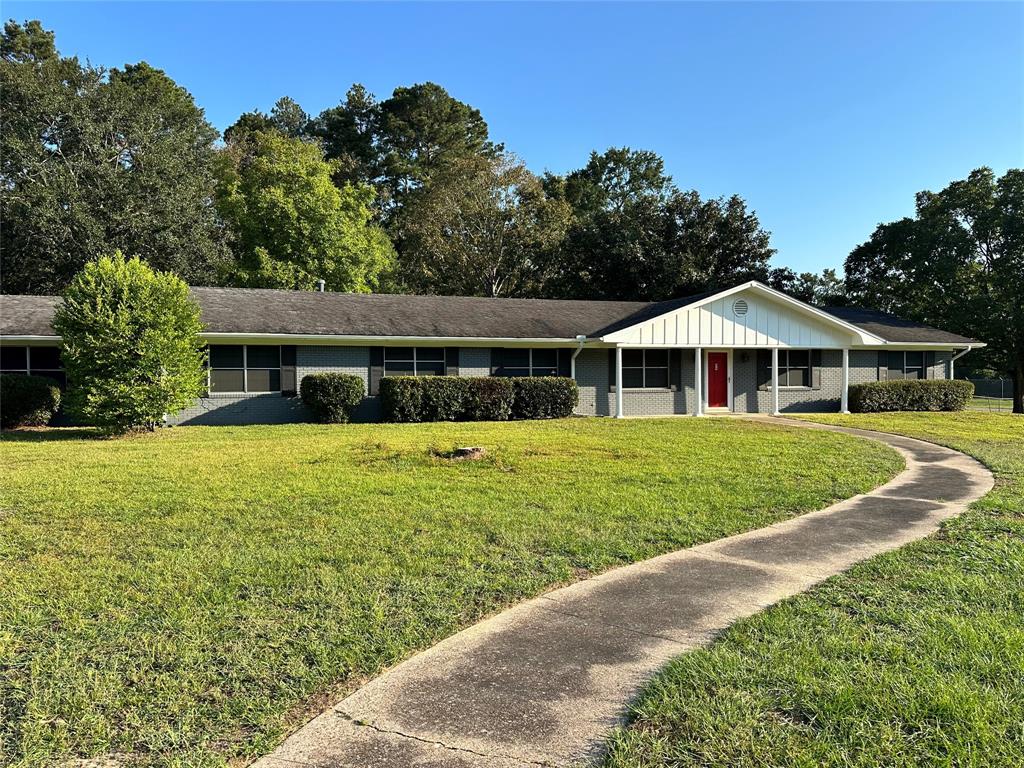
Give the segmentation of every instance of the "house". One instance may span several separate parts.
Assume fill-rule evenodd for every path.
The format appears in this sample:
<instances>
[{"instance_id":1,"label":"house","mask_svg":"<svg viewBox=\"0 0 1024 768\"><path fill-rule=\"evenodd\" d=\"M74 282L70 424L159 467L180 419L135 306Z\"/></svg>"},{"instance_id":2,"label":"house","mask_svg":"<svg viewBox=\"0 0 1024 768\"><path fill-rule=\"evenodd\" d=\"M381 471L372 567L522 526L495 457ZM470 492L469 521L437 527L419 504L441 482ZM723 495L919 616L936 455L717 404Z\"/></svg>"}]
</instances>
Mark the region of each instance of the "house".
<instances>
[{"instance_id":1,"label":"house","mask_svg":"<svg viewBox=\"0 0 1024 768\"><path fill-rule=\"evenodd\" d=\"M222 288L192 288L202 313L209 350L209 392L172 420L180 424L278 423L305 420L305 409L296 394L303 375L326 370L362 376L369 394L355 415L360 421L377 419L379 381L389 375L511 376L569 375L579 383L579 414L612 416L809 411L846 411L849 384L903 378L951 379L955 360L982 342L869 310L849 308L817 308L754 281L718 292L654 303L334 293ZM52 318L57 297L4 296L0 308L1 371L41 374L63 381Z\"/></svg>"}]
</instances>

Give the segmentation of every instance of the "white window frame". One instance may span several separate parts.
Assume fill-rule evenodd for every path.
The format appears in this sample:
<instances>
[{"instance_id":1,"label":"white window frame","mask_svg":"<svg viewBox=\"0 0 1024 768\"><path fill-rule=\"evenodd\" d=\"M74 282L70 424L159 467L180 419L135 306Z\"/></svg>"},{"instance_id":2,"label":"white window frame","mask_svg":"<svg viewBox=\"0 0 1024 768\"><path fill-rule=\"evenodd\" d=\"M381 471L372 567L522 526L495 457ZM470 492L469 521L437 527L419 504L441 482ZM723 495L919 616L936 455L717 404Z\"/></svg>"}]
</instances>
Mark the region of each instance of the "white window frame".
<instances>
[{"instance_id":1,"label":"white window frame","mask_svg":"<svg viewBox=\"0 0 1024 768\"><path fill-rule=\"evenodd\" d=\"M419 350L424 349L441 350L441 359L436 358L429 360L424 359L422 363L436 366L439 361L442 365L442 371L440 375L447 375L447 355L446 348L442 347L420 347L412 346L413 355L411 359L404 358L391 360L392 363L412 363L413 367L413 371L412 376L420 376L419 367L420 362L419 357ZM388 351L399 347L383 347L383 377L389 376L387 369L388 367ZM389 374L392 375L411 375L404 372L397 374ZM431 372L429 375L438 375Z\"/></svg>"},{"instance_id":2,"label":"white window frame","mask_svg":"<svg viewBox=\"0 0 1024 768\"><path fill-rule=\"evenodd\" d=\"M642 366L622 366L622 379L621 386L626 390L671 390L671 351L667 349L661 350L655 350L641 349L642 357ZM664 370L666 385L657 384L647 385L647 370ZM626 370L636 371L640 369L642 377L642 386L625 386ZM664 352L666 356L666 365L648 365L647 360L647 352ZM623 350L624 354L628 350Z\"/></svg>"},{"instance_id":3,"label":"white window frame","mask_svg":"<svg viewBox=\"0 0 1024 768\"><path fill-rule=\"evenodd\" d=\"M541 350L555 352L555 365L535 365L533 356L536 348L527 348L528 356L528 366L508 366L502 365L503 373L504 377L513 378L550 377L559 375L559 369L558 348ZM509 369L520 371L527 370L526 375L510 375L503 372ZM552 373L546 373L538 374L534 372L541 369L547 371L555 371Z\"/></svg>"},{"instance_id":4,"label":"white window frame","mask_svg":"<svg viewBox=\"0 0 1024 768\"><path fill-rule=\"evenodd\" d=\"M207 358L207 395L214 395L267 394L280 394L282 391L280 382L281 378L281 345L258 345L263 346L276 347L278 351L278 364L277 368L253 367L252 370L269 371L277 370L279 374L279 384L277 390L266 390L250 391L249 384L248 347L251 345L245 344L238 345L228 344L226 345L208 345L208 349L213 346L241 346L243 353L243 364L241 368L235 367L220 367L214 368L211 364L209 354ZM228 390L213 392L211 388L211 375L213 370L237 371L241 370L243 374L243 390Z\"/></svg>"}]
</instances>

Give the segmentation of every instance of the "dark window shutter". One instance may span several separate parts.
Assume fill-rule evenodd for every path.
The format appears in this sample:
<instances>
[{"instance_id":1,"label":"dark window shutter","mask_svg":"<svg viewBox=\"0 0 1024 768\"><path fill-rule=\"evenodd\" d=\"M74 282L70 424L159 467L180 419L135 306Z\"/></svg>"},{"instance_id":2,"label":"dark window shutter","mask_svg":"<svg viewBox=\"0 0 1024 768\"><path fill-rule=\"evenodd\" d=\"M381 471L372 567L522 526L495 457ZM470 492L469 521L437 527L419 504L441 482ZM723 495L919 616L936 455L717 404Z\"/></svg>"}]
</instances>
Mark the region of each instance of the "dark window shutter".
<instances>
[{"instance_id":1,"label":"dark window shutter","mask_svg":"<svg viewBox=\"0 0 1024 768\"><path fill-rule=\"evenodd\" d=\"M281 371L280 375L282 396L294 396L297 392L297 354L295 345L282 345L280 349Z\"/></svg>"},{"instance_id":2,"label":"dark window shutter","mask_svg":"<svg viewBox=\"0 0 1024 768\"><path fill-rule=\"evenodd\" d=\"M924 355L925 374L925 378L931 379L935 377L934 370L936 359L936 353L933 351L926 351Z\"/></svg>"},{"instance_id":3,"label":"dark window shutter","mask_svg":"<svg viewBox=\"0 0 1024 768\"><path fill-rule=\"evenodd\" d=\"M887 353L883 351L879 351L877 354L877 381L886 381L888 377Z\"/></svg>"},{"instance_id":4,"label":"dark window shutter","mask_svg":"<svg viewBox=\"0 0 1024 768\"><path fill-rule=\"evenodd\" d=\"M445 349L446 376L459 376L459 348L453 347L449 347Z\"/></svg>"},{"instance_id":5,"label":"dark window shutter","mask_svg":"<svg viewBox=\"0 0 1024 768\"><path fill-rule=\"evenodd\" d=\"M811 389L821 389L821 379L822 351L819 349L811 350L810 358L811 372Z\"/></svg>"},{"instance_id":6,"label":"dark window shutter","mask_svg":"<svg viewBox=\"0 0 1024 768\"><path fill-rule=\"evenodd\" d=\"M890 351L887 356L887 365L888 371L887 376L889 380L898 380L904 378L904 352L900 351Z\"/></svg>"},{"instance_id":7,"label":"dark window shutter","mask_svg":"<svg viewBox=\"0 0 1024 768\"><path fill-rule=\"evenodd\" d=\"M491 348L491 359L490 363L491 369L491 376L503 376L504 372L503 357L504 359L503 348Z\"/></svg>"},{"instance_id":8,"label":"dark window shutter","mask_svg":"<svg viewBox=\"0 0 1024 768\"><path fill-rule=\"evenodd\" d=\"M771 373L771 351L764 349L757 350L756 363L757 388L761 391L768 391Z\"/></svg>"},{"instance_id":9,"label":"dark window shutter","mask_svg":"<svg viewBox=\"0 0 1024 768\"><path fill-rule=\"evenodd\" d=\"M608 349L608 374L609 390L613 392L616 388L616 348Z\"/></svg>"},{"instance_id":10,"label":"dark window shutter","mask_svg":"<svg viewBox=\"0 0 1024 768\"><path fill-rule=\"evenodd\" d=\"M575 350L569 349L558 349L558 376L570 377L572 372L571 367L571 358Z\"/></svg>"},{"instance_id":11,"label":"dark window shutter","mask_svg":"<svg viewBox=\"0 0 1024 768\"><path fill-rule=\"evenodd\" d=\"M669 349L669 378L670 388L677 392L682 390L681 376L682 370L682 350L678 349Z\"/></svg>"},{"instance_id":12,"label":"dark window shutter","mask_svg":"<svg viewBox=\"0 0 1024 768\"><path fill-rule=\"evenodd\" d=\"M384 351L383 347L370 347L370 362L369 371L368 394L374 396L379 394L379 385L384 373Z\"/></svg>"}]
</instances>

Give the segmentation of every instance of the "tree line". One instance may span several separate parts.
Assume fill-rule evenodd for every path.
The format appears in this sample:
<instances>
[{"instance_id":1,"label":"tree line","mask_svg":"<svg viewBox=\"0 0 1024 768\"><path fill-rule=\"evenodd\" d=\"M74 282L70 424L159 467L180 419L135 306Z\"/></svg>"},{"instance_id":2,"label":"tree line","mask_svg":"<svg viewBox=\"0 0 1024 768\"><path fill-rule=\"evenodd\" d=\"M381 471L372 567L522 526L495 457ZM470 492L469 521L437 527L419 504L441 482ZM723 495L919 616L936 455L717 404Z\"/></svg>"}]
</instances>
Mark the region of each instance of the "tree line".
<instances>
[{"instance_id":1,"label":"tree line","mask_svg":"<svg viewBox=\"0 0 1024 768\"><path fill-rule=\"evenodd\" d=\"M186 89L145 62L108 70L59 54L53 34L36 21L6 22L0 44L0 249L2 290L9 293L58 293L85 263L116 250L138 256L156 269L174 272L191 284L312 289L321 278L329 290L639 300L674 298L757 279L816 305L851 303L881 309L990 341L992 348L976 360L1018 377L1018 393L1024 388L1024 183L1020 169L997 178L984 167L937 193L921 192L914 217L882 225L846 259L844 279L831 270L816 274L771 267L770 236L740 196L708 199L676 185L657 153L622 147L591 153L585 165L568 173L535 175L506 147L492 140L482 114L432 82L397 88L384 100L353 84L339 104L313 117L285 96L268 112L245 112L220 137Z\"/></svg>"}]
</instances>

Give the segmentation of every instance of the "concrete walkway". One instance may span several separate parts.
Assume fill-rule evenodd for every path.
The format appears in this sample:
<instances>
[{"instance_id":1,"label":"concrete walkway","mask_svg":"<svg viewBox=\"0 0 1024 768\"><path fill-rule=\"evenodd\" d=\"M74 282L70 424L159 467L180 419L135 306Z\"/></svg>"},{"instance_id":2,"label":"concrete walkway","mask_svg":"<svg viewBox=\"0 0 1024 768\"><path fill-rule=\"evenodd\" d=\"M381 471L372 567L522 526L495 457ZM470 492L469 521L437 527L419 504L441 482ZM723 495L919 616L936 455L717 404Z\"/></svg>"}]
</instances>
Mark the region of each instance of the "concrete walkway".
<instances>
[{"instance_id":1,"label":"concrete walkway","mask_svg":"<svg viewBox=\"0 0 1024 768\"><path fill-rule=\"evenodd\" d=\"M535 765L570 766L599 759L604 736L623 721L626 706L654 674L675 656L707 644L733 622L806 589L864 559L928 535L992 487L992 475L976 461L958 452L910 438L776 419L776 423L845 432L884 442L904 454L907 467L893 480L870 493L771 526L623 567L527 601L445 640L388 671L306 725L270 755L255 763L260 768L285 768L298 765L362 768L518 768Z\"/></svg>"}]
</instances>

